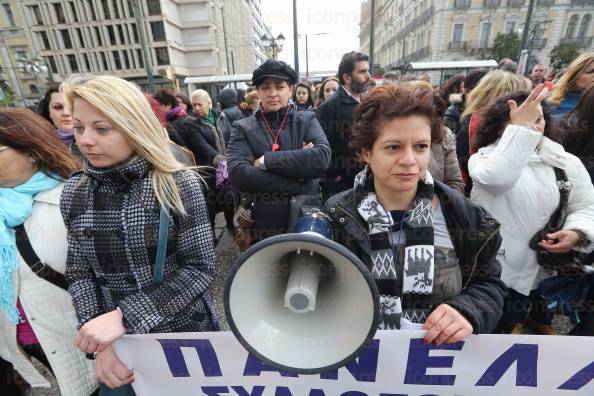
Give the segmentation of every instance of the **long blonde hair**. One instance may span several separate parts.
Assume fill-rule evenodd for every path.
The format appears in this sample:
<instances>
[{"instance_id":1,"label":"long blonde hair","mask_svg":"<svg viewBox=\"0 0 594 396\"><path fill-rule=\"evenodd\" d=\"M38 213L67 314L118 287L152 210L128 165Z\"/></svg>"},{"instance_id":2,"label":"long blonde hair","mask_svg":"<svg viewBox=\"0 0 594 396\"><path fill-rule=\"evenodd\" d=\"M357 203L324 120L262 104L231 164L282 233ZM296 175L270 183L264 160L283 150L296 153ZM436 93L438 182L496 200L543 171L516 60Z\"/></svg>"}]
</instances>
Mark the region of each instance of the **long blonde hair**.
<instances>
[{"instance_id":1,"label":"long blonde hair","mask_svg":"<svg viewBox=\"0 0 594 396\"><path fill-rule=\"evenodd\" d=\"M134 84L117 77L105 75L74 75L61 84L60 90L64 92L70 109L74 109L74 98L78 97L85 100L94 107L107 119L111 122L130 144L134 152L152 165L151 176L151 182L156 198L162 206L170 208L178 213L185 214L180 192L174 178L174 173L188 168L176 160L170 149L167 134L157 118L141 90Z\"/></svg>"},{"instance_id":2,"label":"long blonde hair","mask_svg":"<svg viewBox=\"0 0 594 396\"><path fill-rule=\"evenodd\" d=\"M510 72L499 70L495 70L488 73L483 77L475 88L471 92L465 109L461 117L462 118L468 115L483 112L496 98L515 91L526 90L531 91L531 82L524 77Z\"/></svg>"},{"instance_id":3,"label":"long blonde hair","mask_svg":"<svg viewBox=\"0 0 594 396\"><path fill-rule=\"evenodd\" d=\"M594 53L590 52L579 55L568 67L566 71L555 86L552 93L548 99L549 102L554 105L558 105L565 97L570 90L574 88L575 81L579 74L585 71L590 64L594 61Z\"/></svg>"}]
</instances>

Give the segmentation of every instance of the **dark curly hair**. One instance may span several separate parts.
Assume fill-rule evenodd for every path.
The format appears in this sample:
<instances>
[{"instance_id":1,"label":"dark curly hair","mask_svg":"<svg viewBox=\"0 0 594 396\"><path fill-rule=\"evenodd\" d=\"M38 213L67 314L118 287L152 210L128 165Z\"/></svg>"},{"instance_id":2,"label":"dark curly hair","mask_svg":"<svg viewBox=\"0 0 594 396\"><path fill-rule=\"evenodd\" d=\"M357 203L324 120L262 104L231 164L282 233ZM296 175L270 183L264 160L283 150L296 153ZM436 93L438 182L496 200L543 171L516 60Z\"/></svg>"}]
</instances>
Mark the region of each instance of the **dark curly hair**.
<instances>
[{"instance_id":1,"label":"dark curly hair","mask_svg":"<svg viewBox=\"0 0 594 396\"><path fill-rule=\"evenodd\" d=\"M520 106L528 97L531 92L525 91L517 91L500 97L489 106L485 110L476 128L476 134L474 142L474 152L493 143L501 137L506 127L510 122L510 109L508 101L513 100ZM544 135L554 141L561 143L562 132L555 126L551 119L551 110L549 105L543 102L543 113L545 124Z\"/></svg>"},{"instance_id":2,"label":"dark curly hair","mask_svg":"<svg viewBox=\"0 0 594 396\"><path fill-rule=\"evenodd\" d=\"M53 122L50 116L50 111L49 106L50 108L51 95L55 93L60 93L59 88L52 86L45 92L44 96L39 103L37 107L37 112L39 114L53 125Z\"/></svg>"},{"instance_id":3,"label":"dark curly hair","mask_svg":"<svg viewBox=\"0 0 594 396\"><path fill-rule=\"evenodd\" d=\"M297 90L300 86L301 87L306 89L308 94L307 102L307 106L311 107L315 104L314 103L311 91L311 86L310 82L302 81L295 85L293 96L293 100L297 105Z\"/></svg>"},{"instance_id":4,"label":"dark curly hair","mask_svg":"<svg viewBox=\"0 0 594 396\"><path fill-rule=\"evenodd\" d=\"M455 75L446 81L439 89L440 94L442 98L446 103L449 106L450 103L449 100L450 95L454 93L462 93L462 84L467 77L463 75Z\"/></svg>"},{"instance_id":5,"label":"dark curly hair","mask_svg":"<svg viewBox=\"0 0 594 396\"><path fill-rule=\"evenodd\" d=\"M168 90L162 89L153 94L153 98L162 105L170 105L172 109L178 106L177 98L171 93Z\"/></svg>"},{"instance_id":6,"label":"dark curly hair","mask_svg":"<svg viewBox=\"0 0 594 396\"><path fill-rule=\"evenodd\" d=\"M359 106L354 110L350 146L359 154L365 149L370 150L378 136L383 123L399 118L415 115L426 117L430 124L432 141L440 141L442 136L441 125L441 120L437 113L435 104L436 96L432 90L424 88L416 88L406 85L396 85L376 88L370 94L364 98Z\"/></svg>"}]
</instances>

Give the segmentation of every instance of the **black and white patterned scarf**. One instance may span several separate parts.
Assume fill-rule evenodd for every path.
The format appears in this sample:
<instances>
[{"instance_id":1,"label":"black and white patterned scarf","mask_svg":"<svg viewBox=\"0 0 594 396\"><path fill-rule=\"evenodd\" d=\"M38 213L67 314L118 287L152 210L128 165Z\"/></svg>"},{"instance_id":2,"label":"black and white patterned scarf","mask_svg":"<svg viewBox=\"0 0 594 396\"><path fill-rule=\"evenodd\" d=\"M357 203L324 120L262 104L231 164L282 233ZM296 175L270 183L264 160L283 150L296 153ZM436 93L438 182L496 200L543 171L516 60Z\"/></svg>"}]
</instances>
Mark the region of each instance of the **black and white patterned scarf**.
<instances>
[{"instance_id":1,"label":"black and white patterned scarf","mask_svg":"<svg viewBox=\"0 0 594 396\"><path fill-rule=\"evenodd\" d=\"M418 184L418 188L411 209L407 210L402 220L403 224L394 221L391 214L385 210L378 200L374 190L373 173L367 167L355 177L354 191L358 212L368 224L371 247L372 273L379 287L381 296L380 303L382 314L379 329L400 329L402 318L414 323L424 323L427 313L431 308L430 297L433 290L434 272L434 239L432 203L434 188L433 180L429 172ZM398 260L394 260L395 250L404 254L402 289L397 288L397 266ZM400 229L404 232L406 243L404 252L399 251L395 241L391 241L391 233Z\"/></svg>"}]
</instances>

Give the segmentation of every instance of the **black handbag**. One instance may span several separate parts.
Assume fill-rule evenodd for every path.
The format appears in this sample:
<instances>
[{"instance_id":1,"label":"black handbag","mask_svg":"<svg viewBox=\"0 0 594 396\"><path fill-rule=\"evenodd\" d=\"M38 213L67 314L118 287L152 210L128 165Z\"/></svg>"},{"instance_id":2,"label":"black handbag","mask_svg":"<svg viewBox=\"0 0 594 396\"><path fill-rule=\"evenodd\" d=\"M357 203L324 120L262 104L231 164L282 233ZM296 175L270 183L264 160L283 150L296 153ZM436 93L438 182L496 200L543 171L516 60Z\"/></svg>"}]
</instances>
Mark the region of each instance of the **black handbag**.
<instances>
[{"instance_id":1,"label":"black handbag","mask_svg":"<svg viewBox=\"0 0 594 396\"><path fill-rule=\"evenodd\" d=\"M547 239L546 235L552 233L562 230L568 214L568 201L571 185L564 170L556 167L554 169L560 194L560 201L556 209L552 214L549 220L542 230L538 231L532 238L529 243L529 247L536 251L538 264L545 269L557 271L561 275L569 276L584 275L588 273L586 264L586 254L572 250L566 253L553 253L549 252L538 245L539 242Z\"/></svg>"},{"instance_id":2,"label":"black handbag","mask_svg":"<svg viewBox=\"0 0 594 396\"><path fill-rule=\"evenodd\" d=\"M68 292L68 284L63 274L56 271L40 259L35 252L30 242L24 226L22 224L15 227L16 244L21 256L30 268L32 272L41 278Z\"/></svg>"}]
</instances>

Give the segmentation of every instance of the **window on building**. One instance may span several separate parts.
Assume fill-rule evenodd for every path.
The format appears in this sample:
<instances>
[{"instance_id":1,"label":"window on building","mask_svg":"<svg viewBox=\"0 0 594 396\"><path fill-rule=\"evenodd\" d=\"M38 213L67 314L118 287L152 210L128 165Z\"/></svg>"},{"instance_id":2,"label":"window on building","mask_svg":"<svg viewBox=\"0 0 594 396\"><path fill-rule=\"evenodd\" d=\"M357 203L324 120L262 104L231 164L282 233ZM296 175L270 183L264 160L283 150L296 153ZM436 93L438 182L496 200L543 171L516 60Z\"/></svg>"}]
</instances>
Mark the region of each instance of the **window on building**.
<instances>
[{"instance_id":1,"label":"window on building","mask_svg":"<svg viewBox=\"0 0 594 396\"><path fill-rule=\"evenodd\" d=\"M592 20L591 14L587 14L582 17L582 19L578 33L578 37L585 37L589 36L591 22L591 18Z\"/></svg>"},{"instance_id":2,"label":"window on building","mask_svg":"<svg viewBox=\"0 0 594 396\"><path fill-rule=\"evenodd\" d=\"M68 54L67 57L71 72L79 72L79 67L76 58L74 54Z\"/></svg>"},{"instance_id":3,"label":"window on building","mask_svg":"<svg viewBox=\"0 0 594 396\"><path fill-rule=\"evenodd\" d=\"M52 73L58 73L57 65L53 56L47 56L49 57L44 57L44 58L49 65L50 69Z\"/></svg>"},{"instance_id":4,"label":"window on building","mask_svg":"<svg viewBox=\"0 0 594 396\"><path fill-rule=\"evenodd\" d=\"M157 61L157 65L168 65L169 63L169 58L168 51L167 47L158 47L160 48L155 48L155 53Z\"/></svg>"},{"instance_id":5,"label":"window on building","mask_svg":"<svg viewBox=\"0 0 594 396\"><path fill-rule=\"evenodd\" d=\"M124 44L125 42L124 34L122 25L117 25L117 29L119 34L120 43Z\"/></svg>"},{"instance_id":6,"label":"window on building","mask_svg":"<svg viewBox=\"0 0 594 396\"><path fill-rule=\"evenodd\" d=\"M130 61L129 57L128 52L129 51L125 50L123 52L122 50L122 55L123 65L125 69L131 69L130 65Z\"/></svg>"},{"instance_id":7,"label":"window on building","mask_svg":"<svg viewBox=\"0 0 594 396\"><path fill-rule=\"evenodd\" d=\"M113 0L112 2L113 16L114 19L120 19L120 15L118 7L118 2L117 0Z\"/></svg>"},{"instance_id":8,"label":"window on building","mask_svg":"<svg viewBox=\"0 0 594 396\"><path fill-rule=\"evenodd\" d=\"M39 90L37 86L33 84L32 84L30 85L29 86L29 90L31 94L38 94L39 92Z\"/></svg>"},{"instance_id":9,"label":"window on building","mask_svg":"<svg viewBox=\"0 0 594 396\"><path fill-rule=\"evenodd\" d=\"M452 41L457 43L462 42L464 24L460 23L456 23L453 28L453 32Z\"/></svg>"},{"instance_id":10,"label":"window on building","mask_svg":"<svg viewBox=\"0 0 594 396\"><path fill-rule=\"evenodd\" d=\"M120 36L123 43L125 43L130 44L131 42L129 37L129 33L128 26L124 24L119 27L120 31Z\"/></svg>"},{"instance_id":11,"label":"window on building","mask_svg":"<svg viewBox=\"0 0 594 396\"><path fill-rule=\"evenodd\" d=\"M144 60L142 52L140 49L136 49L136 51L138 62L138 67L140 68L144 68Z\"/></svg>"},{"instance_id":12,"label":"window on building","mask_svg":"<svg viewBox=\"0 0 594 396\"><path fill-rule=\"evenodd\" d=\"M32 8L32 10L36 26L37 25L41 25L43 24L43 20L41 12L39 5L33 5Z\"/></svg>"},{"instance_id":13,"label":"window on building","mask_svg":"<svg viewBox=\"0 0 594 396\"><path fill-rule=\"evenodd\" d=\"M109 5L107 0L101 0L102 7L105 20L106 19L111 19L111 15L109 9Z\"/></svg>"},{"instance_id":14,"label":"window on building","mask_svg":"<svg viewBox=\"0 0 594 396\"><path fill-rule=\"evenodd\" d=\"M492 24L489 22L483 22L481 26L479 42L479 48L488 48L490 40L491 26Z\"/></svg>"},{"instance_id":15,"label":"window on building","mask_svg":"<svg viewBox=\"0 0 594 396\"><path fill-rule=\"evenodd\" d=\"M139 34L137 26L134 22L133 24L131 24L133 34L134 42L132 43L138 43L139 41Z\"/></svg>"},{"instance_id":16,"label":"window on building","mask_svg":"<svg viewBox=\"0 0 594 396\"><path fill-rule=\"evenodd\" d=\"M158 21L156 22L152 22L150 23L153 40L153 42L161 41L165 41L165 34L164 25L162 21Z\"/></svg>"},{"instance_id":17,"label":"window on building","mask_svg":"<svg viewBox=\"0 0 594 396\"><path fill-rule=\"evenodd\" d=\"M148 10L149 15L160 15L161 13L161 9L160 0L147 0L147 4Z\"/></svg>"},{"instance_id":18,"label":"window on building","mask_svg":"<svg viewBox=\"0 0 594 396\"><path fill-rule=\"evenodd\" d=\"M567 38L571 38L575 37L578 21L579 18L577 14L573 14L575 15L572 15L568 23L568 24L565 37Z\"/></svg>"},{"instance_id":19,"label":"window on building","mask_svg":"<svg viewBox=\"0 0 594 396\"><path fill-rule=\"evenodd\" d=\"M62 24L66 23L66 21L63 8L61 3L54 3L53 5L57 20L58 23Z\"/></svg>"},{"instance_id":20,"label":"window on building","mask_svg":"<svg viewBox=\"0 0 594 396\"><path fill-rule=\"evenodd\" d=\"M75 30L77 33L77 39L78 37L79 45L83 48L85 48L85 43L83 35L82 30L81 28L76 28Z\"/></svg>"},{"instance_id":21,"label":"window on building","mask_svg":"<svg viewBox=\"0 0 594 396\"><path fill-rule=\"evenodd\" d=\"M15 18L14 20L14 15L11 8L10 4L4 3L2 6L6 19L11 27L15 27L16 25Z\"/></svg>"},{"instance_id":22,"label":"window on building","mask_svg":"<svg viewBox=\"0 0 594 396\"><path fill-rule=\"evenodd\" d=\"M89 10L90 16L90 20L93 21L97 20L95 11L94 6L94 2L91 0L87 0L86 3L86 9Z\"/></svg>"},{"instance_id":23,"label":"window on building","mask_svg":"<svg viewBox=\"0 0 594 396\"><path fill-rule=\"evenodd\" d=\"M119 52L120 51L112 51L112 55L114 60L115 69L117 70L121 70L122 68Z\"/></svg>"},{"instance_id":24,"label":"window on building","mask_svg":"<svg viewBox=\"0 0 594 396\"><path fill-rule=\"evenodd\" d=\"M87 72L91 72L91 66L88 55L85 53L82 54L82 55L86 69Z\"/></svg>"},{"instance_id":25,"label":"window on building","mask_svg":"<svg viewBox=\"0 0 594 396\"><path fill-rule=\"evenodd\" d=\"M42 46L43 49L48 50L51 48L50 45L49 39L47 33L48 32L42 31L38 33L39 41L41 42Z\"/></svg>"},{"instance_id":26,"label":"window on building","mask_svg":"<svg viewBox=\"0 0 594 396\"><path fill-rule=\"evenodd\" d=\"M98 46L103 46L103 42L101 34L101 31L99 27L95 26L94 29L95 35L97 42Z\"/></svg>"},{"instance_id":27,"label":"window on building","mask_svg":"<svg viewBox=\"0 0 594 396\"><path fill-rule=\"evenodd\" d=\"M114 29L113 25L109 25L105 28L107 28L107 30L111 46L112 45L116 45L116 41Z\"/></svg>"},{"instance_id":28,"label":"window on building","mask_svg":"<svg viewBox=\"0 0 594 396\"><path fill-rule=\"evenodd\" d=\"M109 71L110 69L106 54L103 52L100 53L103 67L104 72L105 71Z\"/></svg>"},{"instance_id":29,"label":"window on building","mask_svg":"<svg viewBox=\"0 0 594 396\"><path fill-rule=\"evenodd\" d=\"M60 30L60 31L64 45L64 48L70 49L73 48L69 32L67 31L69 30Z\"/></svg>"},{"instance_id":30,"label":"window on building","mask_svg":"<svg viewBox=\"0 0 594 396\"><path fill-rule=\"evenodd\" d=\"M75 22L79 22L78 15L76 11L75 5L73 1L70 1L69 4L70 10L73 17L73 21Z\"/></svg>"},{"instance_id":31,"label":"window on building","mask_svg":"<svg viewBox=\"0 0 594 396\"><path fill-rule=\"evenodd\" d=\"M509 33L515 32L515 22L511 21L505 22L504 33L508 34Z\"/></svg>"}]
</instances>

